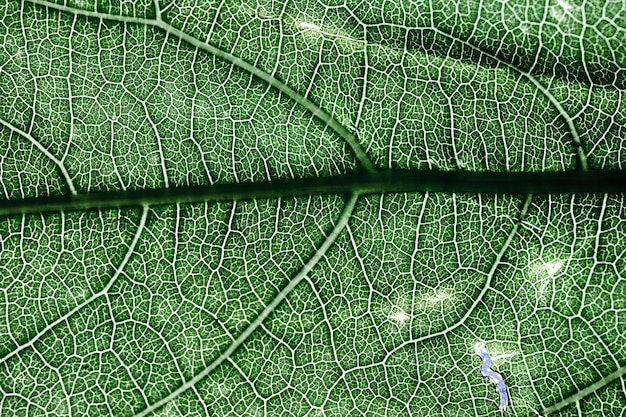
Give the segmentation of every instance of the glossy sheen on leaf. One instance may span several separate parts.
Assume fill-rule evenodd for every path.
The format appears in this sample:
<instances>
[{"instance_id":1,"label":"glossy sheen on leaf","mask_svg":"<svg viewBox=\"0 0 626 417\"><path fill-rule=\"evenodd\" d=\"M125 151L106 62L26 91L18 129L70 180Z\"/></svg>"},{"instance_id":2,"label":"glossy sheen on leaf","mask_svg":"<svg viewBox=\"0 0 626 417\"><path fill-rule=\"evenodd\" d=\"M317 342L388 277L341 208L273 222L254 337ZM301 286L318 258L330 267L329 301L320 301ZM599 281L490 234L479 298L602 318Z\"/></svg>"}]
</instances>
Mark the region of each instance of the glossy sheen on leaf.
<instances>
[{"instance_id":1,"label":"glossy sheen on leaf","mask_svg":"<svg viewBox=\"0 0 626 417\"><path fill-rule=\"evenodd\" d=\"M626 162L626 4L622 1L473 2L377 1L188 1L0 0L0 379L0 415L33 416L623 416L626 405L626 202L624 193L591 194L579 192L624 190L616 185ZM613 179L594 187L590 178ZM572 178L588 181L577 189Z\"/></svg>"}]
</instances>

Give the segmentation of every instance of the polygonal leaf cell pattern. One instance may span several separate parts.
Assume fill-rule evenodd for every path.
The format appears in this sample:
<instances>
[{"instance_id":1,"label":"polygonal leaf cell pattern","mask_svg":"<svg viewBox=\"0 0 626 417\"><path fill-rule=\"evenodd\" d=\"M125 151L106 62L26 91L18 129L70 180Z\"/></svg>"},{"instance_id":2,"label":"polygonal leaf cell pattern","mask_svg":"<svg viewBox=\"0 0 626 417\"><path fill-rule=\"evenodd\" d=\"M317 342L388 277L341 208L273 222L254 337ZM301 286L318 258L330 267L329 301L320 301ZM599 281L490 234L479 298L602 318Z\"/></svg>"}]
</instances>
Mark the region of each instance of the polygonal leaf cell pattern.
<instances>
[{"instance_id":1,"label":"polygonal leaf cell pattern","mask_svg":"<svg viewBox=\"0 0 626 417\"><path fill-rule=\"evenodd\" d=\"M0 416L495 416L626 416L626 211L624 194L546 194L421 192L373 193L363 189L294 196L270 192L261 199L237 194L235 185L285 181L366 176L388 170L465 171L493 173L622 170L626 162L626 4L622 1L473 2L377 1L188 1L0 0L0 206L32 200L30 213L0 216ZM115 201L129 191L216 185L234 186L226 201L162 203L138 199L132 207L117 207ZM61 196L85 197L103 192L111 196L111 206L79 210L51 209L45 203Z\"/></svg>"}]
</instances>

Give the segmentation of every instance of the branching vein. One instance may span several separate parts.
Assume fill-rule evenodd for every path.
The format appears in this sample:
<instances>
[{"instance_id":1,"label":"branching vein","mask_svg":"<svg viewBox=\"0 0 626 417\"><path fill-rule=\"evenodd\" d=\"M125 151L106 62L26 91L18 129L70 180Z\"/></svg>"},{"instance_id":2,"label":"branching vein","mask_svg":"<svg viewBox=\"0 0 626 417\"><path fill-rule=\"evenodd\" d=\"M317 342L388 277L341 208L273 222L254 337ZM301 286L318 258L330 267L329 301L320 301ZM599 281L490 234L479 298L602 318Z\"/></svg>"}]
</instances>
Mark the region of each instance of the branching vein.
<instances>
[{"instance_id":1,"label":"branching vein","mask_svg":"<svg viewBox=\"0 0 626 417\"><path fill-rule=\"evenodd\" d=\"M377 171L365 150L358 141L357 137L332 116L310 100L270 74L234 55L195 38L172 26L160 19L148 19L122 16L77 9L70 7L53 3L43 0L27 0L32 3L53 9L73 14L125 23L140 24L156 27L192 45L252 74L256 77L266 82L305 108L314 116L322 121L344 139L365 171L372 173Z\"/></svg>"},{"instance_id":2,"label":"branching vein","mask_svg":"<svg viewBox=\"0 0 626 417\"><path fill-rule=\"evenodd\" d=\"M49 324L26 342L15 349L0 359L0 365L12 357L29 347L34 345L39 339L61 323L69 320L72 316L97 299L107 294L110 289L124 269L134 251L145 226L149 210L149 208L146 204L143 209L139 224L136 232L123 259L110 280L105 287L66 313Z\"/></svg>"},{"instance_id":3,"label":"branching vein","mask_svg":"<svg viewBox=\"0 0 626 417\"><path fill-rule=\"evenodd\" d=\"M143 410L136 414L135 417L140 417L145 416L173 400L184 392L193 387L226 360L228 360L232 355L252 334L263 322L307 275L326 253L347 225L354 209L359 196L359 193L353 193L349 198L334 228L319 248L303 267L249 325L222 354L205 368L172 392L158 401L149 405Z\"/></svg>"},{"instance_id":4,"label":"branching vein","mask_svg":"<svg viewBox=\"0 0 626 417\"><path fill-rule=\"evenodd\" d=\"M57 158L47 149L38 141L28 133L22 130L8 122L0 118L0 123L15 133L27 139L59 168L63 177L65 180L72 195L76 195L77 193L75 187L69 174L62 161Z\"/></svg>"}]
</instances>

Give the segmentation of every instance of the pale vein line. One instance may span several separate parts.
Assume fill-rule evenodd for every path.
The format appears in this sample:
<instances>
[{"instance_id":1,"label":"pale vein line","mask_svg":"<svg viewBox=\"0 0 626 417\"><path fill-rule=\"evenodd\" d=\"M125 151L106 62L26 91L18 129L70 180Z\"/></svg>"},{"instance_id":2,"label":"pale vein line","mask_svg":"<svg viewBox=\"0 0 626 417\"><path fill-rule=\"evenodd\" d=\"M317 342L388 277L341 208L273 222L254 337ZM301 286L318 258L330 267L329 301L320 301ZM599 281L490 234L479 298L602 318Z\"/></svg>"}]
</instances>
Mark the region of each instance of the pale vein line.
<instances>
[{"instance_id":1,"label":"pale vein line","mask_svg":"<svg viewBox=\"0 0 626 417\"><path fill-rule=\"evenodd\" d=\"M229 53L201 41L175 28L159 19L149 19L124 16L77 9L43 0L25 0L31 3L77 15L126 23L142 24L157 27L180 38L193 45L251 73L279 90L307 109L315 116L322 120L346 141L363 167L369 172L375 172L376 169L354 134L353 134L330 115L306 98L273 76ZM552 93L532 74L472 44L468 41L456 37L433 26L429 30L448 38L461 43L491 58L528 79L552 104L565 122L576 148L579 163L581 171L588 171L587 157L584 151L580 137L571 117Z\"/></svg>"},{"instance_id":2,"label":"pale vein line","mask_svg":"<svg viewBox=\"0 0 626 417\"><path fill-rule=\"evenodd\" d=\"M579 134L573 122L572 118L552 93L531 73L523 70L512 64L492 54L487 52L467 41L456 37L434 27L430 29L439 34L469 47L492 59L523 76L531 82L548 100L554 107L565 122L567 126L573 142L576 146L576 150L579 163L580 170L587 171L588 169L587 155L585 154Z\"/></svg>"},{"instance_id":3,"label":"pale vein line","mask_svg":"<svg viewBox=\"0 0 626 417\"><path fill-rule=\"evenodd\" d=\"M0 365L12 357L29 347L33 345L44 335L62 322L66 321L76 313L89 304L101 296L106 295L124 269L134 251L145 226L149 209L149 205L144 205L140 221L136 232L123 259L111 279L104 288L54 321L47 325L46 327L24 344L18 347L0 359Z\"/></svg>"},{"instance_id":4,"label":"pale vein line","mask_svg":"<svg viewBox=\"0 0 626 417\"><path fill-rule=\"evenodd\" d=\"M191 379L185 382L175 390L155 403L149 405L143 410L136 414L135 417L140 417L145 416L174 399L187 390L193 387L232 355L250 336L276 308L306 276L312 269L325 255L328 250L334 243L348 223L356 204L359 194L354 192L349 198L334 228L319 248L315 253L298 273L277 295L221 355Z\"/></svg>"},{"instance_id":5,"label":"pale vein line","mask_svg":"<svg viewBox=\"0 0 626 417\"><path fill-rule=\"evenodd\" d=\"M606 386L616 380L622 377L626 374L626 366L623 366L612 373L599 380L593 384L578 392L543 410L543 414L549 414L559 410L573 403L578 403L581 399L594 392Z\"/></svg>"},{"instance_id":6,"label":"pale vein line","mask_svg":"<svg viewBox=\"0 0 626 417\"><path fill-rule=\"evenodd\" d=\"M497 255L487 276L486 282L474 301L463 316L457 322L441 331L425 335L416 339L409 340L402 343L395 348L389 351L382 361L382 363L386 363L389 358L396 352L408 345L412 345L420 343L426 340L445 335L453 331L457 328L463 325L476 308L482 301L483 297L490 288L495 273L505 253L514 239L521 224L521 220L525 217L532 201L533 194L527 194L524 201L520 214L505 242Z\"/></svg>"},{"instance_id":7,"label":"pale vein line","mask_svg":"<svg viewBox=\"0 0 626 417\"><path fill-rule=\"evenodd\" d=\"M302 106L332 129L345 140L352 150L362 167L367 171L372 173L377 171L365 150L358 141L356 136L329 114L305 97L294 90L286 84L257 67L247 62L240 58L201 41L162 21L155 21L153 25L171 34L178 37L192 45L228 62L250 73L283 93Z\"/></svg>"},{"instance_id":8,"label":"pale vein line","mask_svg":"<svg viewBox=\"0 0 626 417\"><path fill-rule=\"evenodd\" d=\"M157 20L161 20L161 14L160 1L158 0L153 0L153 4L155 9L155 15Z\"/></svg>"},{"instance_id":9,"label":"pale vein line","mask_svg":"<svg viewBox=\"0 0 626 417\"><path fill-rule=\"evenodd\" d=\"M158 88L158 85L148 95L146 100L138 100L141 104L145 112L146 117L150 124L154 133L158 151L160 160L160 164L164 183L164 188L169 188L169 181L165 157L163 150L162 139L156 123L152 120L146 102ZM157 72L159 75L159 81L162 72L163 60L159 59L158 61ZM160 55L161 57L168 42L167 35L161 46ZM127 31L123 31L126 37ZM128 90L124 85L124 90L128 91ZM136 99L134 94L130 94ZM125 38L123 43L125 43Z\"/></svg>"},{"instance_id":10,"label":"pale vein line","mask_svg":"<svg viewBox=\"0 0 626 417\"><path fill-rule=\"evenodd\" d=\"M161 20L122 16L77 9L63 5L56 4L43 0L26 0L32 3L76 15L80 15L99 19L125 23L141 24L158 28L196 47L248 72L267 83L308 110L311 114L322 121L345 140L361 165L368 172L373 173L377 171L365 150L358 141L357 137L334 118L310 100L270 74L238 57L191 36Z\"/></svg>"},{"instance_id":11,"label":"pale vein line","mask_svg":"<svg viewBox=\"0 0 626 417\"><path fill-rule=\"evenodd\" d=\"M28 133L22 130L1 118L0 119L0 123L15 133L27 139L48 158L59 168L65 180L72 195L76 195L77 193L71 178L64 165L63 162L58 159L40 143L33 137Z\"/></svg>"}]
</instances>

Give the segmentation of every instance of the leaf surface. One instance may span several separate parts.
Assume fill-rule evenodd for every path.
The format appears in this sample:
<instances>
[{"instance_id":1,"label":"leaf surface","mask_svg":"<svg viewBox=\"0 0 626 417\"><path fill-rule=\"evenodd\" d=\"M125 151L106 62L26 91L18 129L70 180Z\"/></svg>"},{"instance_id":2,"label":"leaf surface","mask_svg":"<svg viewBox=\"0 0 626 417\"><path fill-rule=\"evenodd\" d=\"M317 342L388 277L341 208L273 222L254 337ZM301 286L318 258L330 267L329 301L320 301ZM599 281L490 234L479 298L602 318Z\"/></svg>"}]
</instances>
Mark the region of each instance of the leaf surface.
<instances>
[{"instance_id":1,"label":"leaf surface","mask_svg":"<svg viewBox=\"0 0 626 417\"><path fill-rule=\"evenodd\" d=\"M481 347L507 386L509 405L502 413L521 416L618 416L626 410L626 233L623 176L626 130L626 7L623 2L480 3L387 1L219 2L24 1L0 0L0 176L2 185L0 211L0 415L85 415L478 416L500 415L497 386L481 375Z\"/></svg>"}]
</instances>

